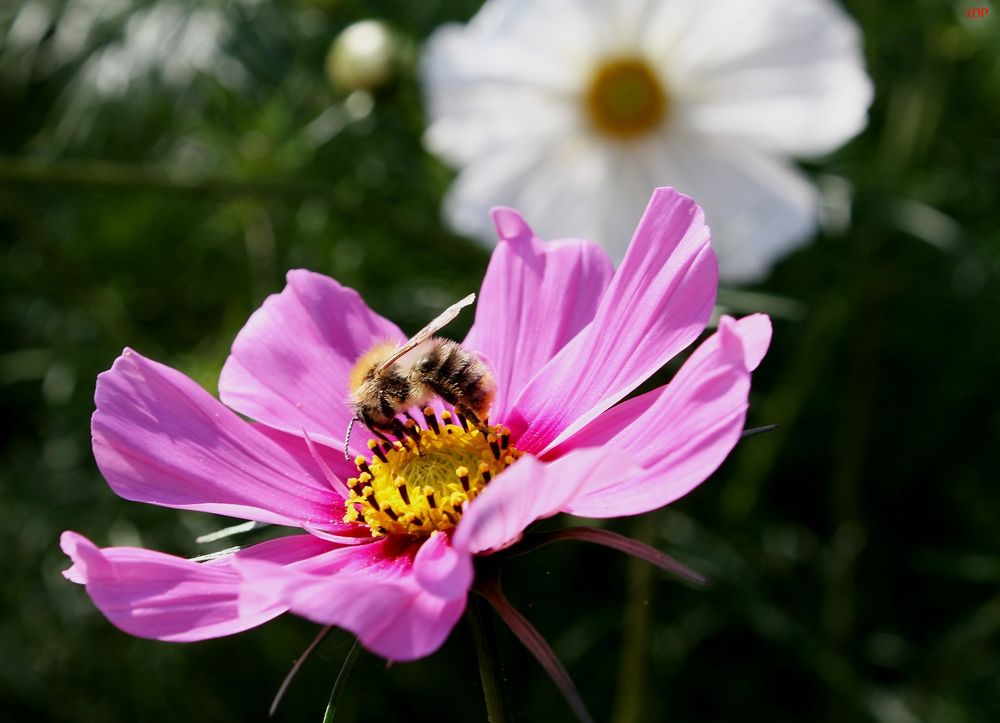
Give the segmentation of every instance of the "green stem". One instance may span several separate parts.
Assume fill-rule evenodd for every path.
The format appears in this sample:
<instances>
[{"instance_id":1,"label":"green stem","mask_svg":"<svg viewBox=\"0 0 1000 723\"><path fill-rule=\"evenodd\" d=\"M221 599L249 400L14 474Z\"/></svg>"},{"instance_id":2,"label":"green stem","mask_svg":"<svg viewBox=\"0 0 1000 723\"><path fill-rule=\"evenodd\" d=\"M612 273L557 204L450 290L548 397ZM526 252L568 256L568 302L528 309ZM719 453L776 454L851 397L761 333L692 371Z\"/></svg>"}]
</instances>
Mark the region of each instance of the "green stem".
<instances>
[{"instance_id":1,"label":"green stem","mask_svg":"<svg viewBox=\"0 0 1000 723\"><path fill-rule=\"evenodd\" d=\"M477 593L469 596L466 618L471 628L478 661L480 676L489 723L506 723L509 719L502 681L502 674L491 615L493 615L486 601Z\"/></svg>"},{"instance_id":2,"label":"green stem","mask_svg":"<svg viewBox=\"0 0 1000 723\"><path fill-rule=\"evenodd\" d=\"M642 720L642 713L648 662L651 621L651 599L653 592L653 567L641 559L633 557L628 560L628 597L624 621L624 636L621 659L619 663L617 693L612 719L613 723L635 723ZM652 514L635 519L632 526L633 538L650 545L653 540L653 525Z\"/></svg>"}]
</instances>

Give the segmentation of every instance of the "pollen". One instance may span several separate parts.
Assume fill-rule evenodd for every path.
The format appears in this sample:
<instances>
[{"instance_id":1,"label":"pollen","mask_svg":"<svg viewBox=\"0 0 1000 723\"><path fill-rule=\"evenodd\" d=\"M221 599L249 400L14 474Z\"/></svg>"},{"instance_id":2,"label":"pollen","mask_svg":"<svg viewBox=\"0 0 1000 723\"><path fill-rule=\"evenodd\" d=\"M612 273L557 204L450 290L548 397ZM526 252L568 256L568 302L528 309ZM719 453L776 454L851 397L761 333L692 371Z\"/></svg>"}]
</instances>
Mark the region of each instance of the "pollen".
<instances>
[{"instance_id":1,"label":"pollen","mask_svg":"<svg viewBox=\"0 0 1000 723\"><path fill-rule=\"evenodd\" d=\"M621 140L630 140L647 134L660 125L669 112L670 99L661 81L644 59L631 57L608 59L598 66L591 78L585 97L587 115L596 129L606 135Z\"/></svg>"},{"instance_id":2,"label":"pollen","mask_svg":"<svg viewBox=\"0 0 1000 723\"><path fill-rule=\"evenodd\" d=\"M456 525L466 504L477 496L500 473L523 454L510 444L510 430L500 425L489 425L487 434L463 419L460 414L444 411L439 418L429 405L422 412L426 426L422 427L412 418L407 421L407 431L403 439L390 443L369 442L370 459L360 455L354 459L359 475L348 480L350 496L346 504L345 522L361 522L368 525L373 537L397 534L426 537L436 530L446 531Z\"/></svg>"}]
</instances>

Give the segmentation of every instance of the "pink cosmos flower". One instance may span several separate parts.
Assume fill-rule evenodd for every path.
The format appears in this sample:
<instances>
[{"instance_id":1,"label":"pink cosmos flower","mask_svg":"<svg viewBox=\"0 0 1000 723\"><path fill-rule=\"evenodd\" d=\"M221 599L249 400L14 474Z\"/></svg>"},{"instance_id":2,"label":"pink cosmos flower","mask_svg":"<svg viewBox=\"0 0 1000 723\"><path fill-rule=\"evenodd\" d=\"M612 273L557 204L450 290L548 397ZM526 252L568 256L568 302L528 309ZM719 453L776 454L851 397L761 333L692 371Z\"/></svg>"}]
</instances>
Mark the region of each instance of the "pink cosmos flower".
<instances>
[{"instance_id":1,"label":"pink cosmos flower","mask_svg":"<svg viewBox=\"0 0 1000 723\"><path fill-rule=\"evenodd\" d=\"M98 380L92 428L95 458L114 492L127 499L293 527L301 531L201 562L132 547L99 548L77 532L64 532L61 545L74 563L65 576L81 584L110 622L132 635L170 641L192 641L232 634L258 625L287 611L353 632L367 649L392 660L413 660L438 649L462 613L475 576L473 559L515 544L533 521L563 512L595 519L637 514L667 505L696 487L718 467L742 434L752 371L769 347L771 322L764 315L721 319L717 330L692 353L669 384L623 402L624 397L701 335L711 314L717 285L717 266L701 210L692 200L668 188L656 189L618 270L598 246L583 240L541 241L513 209L496 209L492 216L500 239L479 294L474 324L463 344L486 359L497 383L486 436L438 403L414 413L409 438L391 444L371 439L358 427L346 462L342 436L353 414L348 402L348 374L359 357L377 342L405 340L400 329L368 308L357 293L318 273L291 271L284 291L268 298L237 336L219 382L221 403L183 374L127 349Z\"/></svg>"}]
</instances>

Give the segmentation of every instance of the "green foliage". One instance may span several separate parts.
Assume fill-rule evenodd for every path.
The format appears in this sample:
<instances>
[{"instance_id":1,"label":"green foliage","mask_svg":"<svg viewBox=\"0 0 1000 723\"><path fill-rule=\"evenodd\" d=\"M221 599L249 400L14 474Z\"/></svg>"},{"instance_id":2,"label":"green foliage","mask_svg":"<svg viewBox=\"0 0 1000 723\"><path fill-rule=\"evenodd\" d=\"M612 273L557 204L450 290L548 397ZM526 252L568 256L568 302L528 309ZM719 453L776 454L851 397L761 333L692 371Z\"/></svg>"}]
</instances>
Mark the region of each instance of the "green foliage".
<instances>
[{"instance_id":1,"label":"green foliage","mask_svg":"<svg viewBox=\"0 0 1000 723\"><path fill-rule=\"evenodd\" d=\"M261 720L288 667L315 635L316 626L290 616L235 638L182 646L132 639L107 624L79 588L63 580L59 532L74 528L102 544L140 544L190 557L207 551L193 539L228 522L123 502L102 481L88 448L94 381L125 345L183 370L212 391L230 342L251 311L282 286L287 268L310 267L359 290L374 308L413 332L449 301L478 288L488 251L443 229L438 214L450 173L420 149L423 114L414 66L418 45L439 23L471 16L475 2L362 3L358 0L251 2L28 0L0 8L0 372L3 452L0 458L0 541L6 562L0 604L0 705L7 720ZM1000 719L1000 537L998 360L1000 356L1000 217L994 199L1000 163L1000 18L967 19L964 4L927 1L910 4L846 2L862 26L877 94L867 131L813 171L841 203L816 243L786 260L757 292L795 300L803 315L777 322L773 350L755 377L750 424L780 423L779 430L745 440L716 477L670 509L610 526L643 538L712 577L711 590L690 590L598 547L559 545L507 564L507 595L551 641L598 720L835 720L984 722ZM460 626L439 655L392 668L362 652L340 700L338 720L477 720L484 714L470 635ZM384 19L399 31L406 64L395 83L372 96L330 88L324 74L325 53L339 30L366 16ZM511 635L500 635L515 720L570 720L559 693ZM275 719L318 720L352 639L336 630L307 662ZM141 53L129 44L146 24L160 30Z\"/></svg>"}]
</instances>

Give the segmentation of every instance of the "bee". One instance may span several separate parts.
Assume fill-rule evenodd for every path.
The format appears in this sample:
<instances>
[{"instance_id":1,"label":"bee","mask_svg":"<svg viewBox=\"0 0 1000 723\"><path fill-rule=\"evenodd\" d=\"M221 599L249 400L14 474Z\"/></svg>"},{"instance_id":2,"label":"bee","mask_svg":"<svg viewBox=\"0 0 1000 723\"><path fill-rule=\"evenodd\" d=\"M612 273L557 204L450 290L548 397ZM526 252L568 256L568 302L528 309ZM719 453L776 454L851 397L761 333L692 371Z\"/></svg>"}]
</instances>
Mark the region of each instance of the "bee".
<instances>
[{"instance_id":1,"label":"bee","mask_svg":"<svg viewBox=\"0 0 1000 723\"><path fill-rule=\"evenodd\" d=\"M355 413L349 424L345 440L345 455L349 456L349 441L354 422L360 421L377 434L387 430L403 440L407 427L395 416L413 406L421 407L434 397L440 397L485 434L488 430L484 422L495 392L495 382L486 364L475 354L453 341L433 336L443 327L456 317L461 309L473 303L476 294L470 294L448 308L401 346L393 342L379 343L363 354L356 363L349 377L350 401Z\"/></svg>"}]
</instances>

